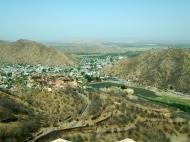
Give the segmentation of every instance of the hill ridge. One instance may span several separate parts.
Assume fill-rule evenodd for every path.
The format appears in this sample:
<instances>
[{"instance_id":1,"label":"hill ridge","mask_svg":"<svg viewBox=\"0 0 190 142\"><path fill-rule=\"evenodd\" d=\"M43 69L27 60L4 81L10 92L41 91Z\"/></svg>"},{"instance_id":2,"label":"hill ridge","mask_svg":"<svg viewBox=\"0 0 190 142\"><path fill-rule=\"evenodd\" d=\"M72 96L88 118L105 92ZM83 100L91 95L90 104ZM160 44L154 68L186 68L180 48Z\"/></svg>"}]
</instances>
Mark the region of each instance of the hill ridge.
<instances>
[{"instance_id":1,"label":"hill ridge","mask_svg":"<svg viewBox=\"0 0 190 142\"><path fill-rule=\"evenodd\" d=\"M169 89L167 88L173 89L177 91L186 93L190 93L190 50L186 49L167 48L169 49L157 50L153 49L148 51L141 55L140 56L129 59L122 60L117 63L113 66L107 67L102 71L105 73L111 75L115 75L123 79L127 80L131 80L135 82L139 83L143 85L154 86L164 89Z\"/></svg>"},{"instance_id":2,"label":"hill ridge","mask_svg":"<svg viewBox=\"0 0 190 142\"><path fill-rule=\"evenodd\" d=\"M74 63L62 52L54 48L50 47L48 47L42 44L37 42L24 39L21 39L14 42L1 42L0 45L0 62L3 63L5 62L10 63L19 63L34 64L32 65L39 64L53 66L57 66L70 65Z\"/></svg>"}]
</instances>

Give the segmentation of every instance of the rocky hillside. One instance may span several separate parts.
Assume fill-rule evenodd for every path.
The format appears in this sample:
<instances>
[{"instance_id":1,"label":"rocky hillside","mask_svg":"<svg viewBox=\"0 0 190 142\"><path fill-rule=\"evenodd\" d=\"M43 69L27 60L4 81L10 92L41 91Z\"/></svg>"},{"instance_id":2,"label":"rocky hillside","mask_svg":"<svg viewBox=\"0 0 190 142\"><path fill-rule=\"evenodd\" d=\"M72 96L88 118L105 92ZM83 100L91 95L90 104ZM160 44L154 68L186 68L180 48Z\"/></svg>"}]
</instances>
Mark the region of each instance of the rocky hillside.
<instances>
[{"instance_id":1,"label":"rocky hillside","mask_svg":"<svg viewBox=\"0 0 190 142\"><path fill-rule=\"evenodd\" d=\"M107 74L114 75L127 80L132 80L141 84L145 85L149 85L159 87L163 89L173 89L177 91L188 93L190 93L190 50L186 49L182 49L168 48L170 49L158 50L151 50L146 52L142 55L129 59L127 59L120 61L114 65L110 67L105 68L103 72Z\"/></svg>"},{"instance_id":2,"label":"rocky hillside","mask_svg":"<svg viewBox=\"0 0 190 142\"><path fill-rule=\"evenodd\" d=\"M14 142L23 141L28 141L27 139L30 137L32 132L37 130L38 127L40 127L39 120L37 117L34 117L34 114L31 108L27 102L23 101L19 98L10 94L5 93L0 90L0 135L0 141L16 141Z\"/></svg>"},{"instance_id":3,"label":"rocky hillside","mask_svg":"<svg viewBox=\"0 0 190 142\"><path fill-rule=\"evenodd\" d=\"M44 45L33 41L25 40L19 40L15 42L0 42L0 62L3 63L3 62L10 63L19 63L38 64L54 66L63 65L68 65L72 64L72 62L64 53L53 48L47 47Z\"/></svg>"}]
</instances>

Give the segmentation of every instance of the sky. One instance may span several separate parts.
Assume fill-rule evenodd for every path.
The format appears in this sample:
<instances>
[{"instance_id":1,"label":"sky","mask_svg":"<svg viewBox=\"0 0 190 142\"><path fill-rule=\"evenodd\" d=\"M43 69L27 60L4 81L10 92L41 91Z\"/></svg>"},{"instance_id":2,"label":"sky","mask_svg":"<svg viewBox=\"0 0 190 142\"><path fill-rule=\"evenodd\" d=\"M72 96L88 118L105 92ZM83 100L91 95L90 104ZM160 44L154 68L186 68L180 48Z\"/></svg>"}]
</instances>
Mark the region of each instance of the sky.
<instances>
[{"instance_id":1,"label":"sky","mask_svg":"<svg viewBox=\"0 0 190 142\"><path fill-rule=\"evenodd\" d=\"M16 40L20 38L43 41L58 41L74 39L84 39L127 40L173 40L190 41L190 0L0 0L0 40Z\"/></svg>"}]
</instances>

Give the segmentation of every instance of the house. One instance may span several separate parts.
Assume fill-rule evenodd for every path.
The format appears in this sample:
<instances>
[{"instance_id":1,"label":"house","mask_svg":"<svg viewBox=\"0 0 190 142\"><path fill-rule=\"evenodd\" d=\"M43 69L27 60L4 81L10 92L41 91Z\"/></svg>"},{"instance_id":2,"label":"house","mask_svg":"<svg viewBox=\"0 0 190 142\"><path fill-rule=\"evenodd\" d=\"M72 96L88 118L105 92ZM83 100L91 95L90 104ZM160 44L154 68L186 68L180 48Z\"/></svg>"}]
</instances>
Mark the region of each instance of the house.
<instances>
[{"instance_id":1,"label":"house","mask_svg":"<svg viewBox=\"0 0 190 142\"><path fill-rule=\"evenodd\" d=\"M48 92L51 92L53 90L51 88L47 88Z\"/></svg>"},{"instance_id":2,"label":"house","mask_svg":"<svg viewBox=\"0 0 190 142\"><path fill-rule=\"evenodd\" d=\"M131 95L134 94L134 89L130 88L128 88L124 91L128 92L126 93Z\"/></svg>"},{"instance_id":3,"label":"house","mask_svg":"<svg viewBox=\"0 0 190 142\"><path fill-rule=\"evenodd\" d=\"M117 142L137 142L131 139L128 138L120 141Z\"/></svg>"},{"instance_id":4,"label":"house","mask_svg":"<svg viewBox=\"0 0 190 142\"><path fill-rule=\"evenodd\" d=\"M57 139L50 142L71 142L60 138Z\"/></svg>"}]
</instances>

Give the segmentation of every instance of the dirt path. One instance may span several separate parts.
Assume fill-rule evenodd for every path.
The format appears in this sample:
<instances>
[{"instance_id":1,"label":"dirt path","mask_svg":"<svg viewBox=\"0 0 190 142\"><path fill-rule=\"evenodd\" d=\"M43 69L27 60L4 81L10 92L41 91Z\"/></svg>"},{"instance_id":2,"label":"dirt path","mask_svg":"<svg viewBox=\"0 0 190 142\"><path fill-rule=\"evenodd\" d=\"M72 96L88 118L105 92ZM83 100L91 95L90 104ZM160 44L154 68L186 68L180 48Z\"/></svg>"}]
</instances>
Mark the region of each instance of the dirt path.
<instances>
[{"instance_id":1,"label":"dirt path","mask_svg":"<svg viewBox=\"0 0 190 142\"><path fill-rule=\"evenodd\" d=\"M80 93L79 95L84 99L87 103L86 107L82 113L82 116L86 116L88 113L88 112L91 102L88 97Z\"/></svg>"}]
</instances>

